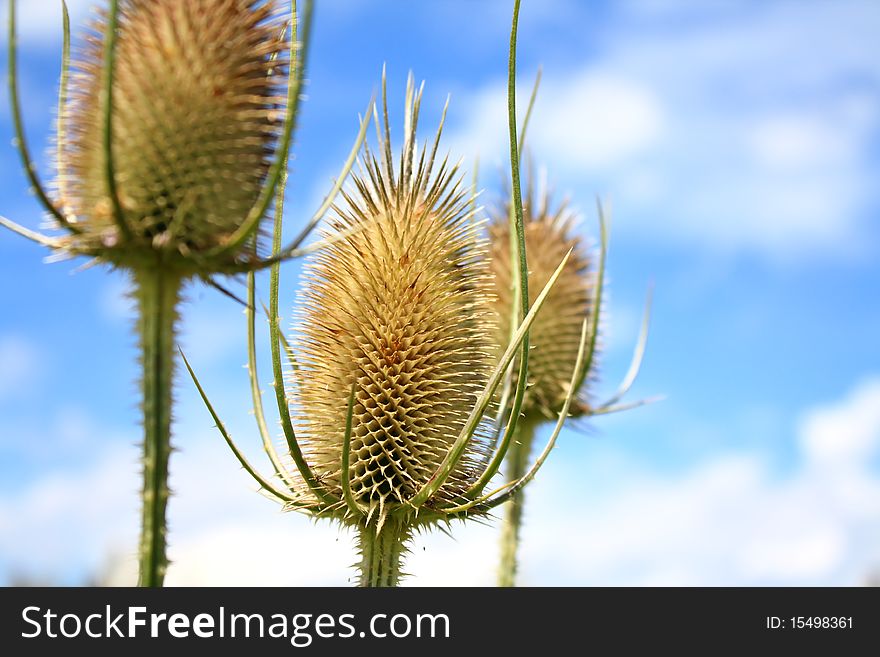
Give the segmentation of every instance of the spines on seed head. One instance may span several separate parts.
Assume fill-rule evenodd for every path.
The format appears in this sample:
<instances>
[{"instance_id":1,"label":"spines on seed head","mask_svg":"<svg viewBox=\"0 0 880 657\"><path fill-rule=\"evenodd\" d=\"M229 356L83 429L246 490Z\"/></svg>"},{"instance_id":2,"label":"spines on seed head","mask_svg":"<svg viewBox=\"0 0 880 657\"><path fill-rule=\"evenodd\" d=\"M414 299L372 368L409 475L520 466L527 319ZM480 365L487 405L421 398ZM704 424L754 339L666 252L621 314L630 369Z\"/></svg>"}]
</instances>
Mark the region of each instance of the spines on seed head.
<instances>
[{"instance_id":1,"label":"spines on seed head","mask_svg":"<svg viewBox=\"0 0 880 657\"><path fill-rule=\"evenodd\" d=\"M381 520L394 508L401 508L433 476L460 433L490 373L492 362L491 282L486 263L486 248L456 167L443 162L433 166L434 146L417 151L415 135L421 92L415 93L410 79L407 98L404 140L399 166L393 165L388 127L378 143L379 157L365 148L361 171L330 224L327 236L351 233L316 254L306 265L296 347L298 366L293 391L300 419L298 433L318 474L333 486L340 486L341 449L351 386L355 386L350 478L354 499ZM438 495L449 500L465 490L486 458L486 440L479 434L471 442L468 451Z\"/></svg>"}]
</instances>

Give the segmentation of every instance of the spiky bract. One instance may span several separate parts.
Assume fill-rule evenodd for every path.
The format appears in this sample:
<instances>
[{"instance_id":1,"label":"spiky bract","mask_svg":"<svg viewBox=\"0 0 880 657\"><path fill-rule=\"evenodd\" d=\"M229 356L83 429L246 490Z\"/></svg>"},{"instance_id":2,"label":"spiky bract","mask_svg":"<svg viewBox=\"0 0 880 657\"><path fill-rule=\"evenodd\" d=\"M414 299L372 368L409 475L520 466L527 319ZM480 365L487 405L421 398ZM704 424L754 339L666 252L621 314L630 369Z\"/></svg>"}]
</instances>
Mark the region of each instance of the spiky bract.
<instances>
[{"instance_id":1,"label":"spiky bract","mask_svg":"<svg viewBox=\"0 0 880 657\"><path fill-rule=\"evenodd\" d=\"M555 418L566 399L574 365L577 359L583 320L591 313L595 298L594 276L592 272L592 259L583 239L572 230L577 218L564 203L552 209L550 195L544 190L537 201L531 185L524 203L524 231L529 270L529 295L532 304L568 250L573 249L569 262L551 291L529 334L531 348L528 367L529 386L522 407L523 415ZM511 250L508 207L492 212L489 230L491 247L491 267L494 275L497 318L495 330L496 349L504 349L509 341L515 296L512 287ZM577 416L588 410L585 400L575 400L569 414Z\"/></svg>"},{"instance_id":2,"label":"spiky bract","mask_svg":"<svg viewBox=\"0 0 880 657\"><path fill-rule=\"evenodd\" d=\"M105 173L107 158L102 146L105 19L98 18L75 65L70 96L64 111L65 134L61 135L58 187L66 216L83 231L77 243L93 244L104 258L124 265L140 251L161 249L186 270L188 259L216 246L243 223L259 195L280 136L285 110L285 76L270 73L287 68L287 42L281 38L285 18L275 0L121 0L115 52L112 115L112 150L117 194L132 237L120 252L109 248L120 242Z\"/></svg>"},{"instance_id":3,"label":"spiky bract","mask_svg":"<svg viewBox=\"0 0 880 657\"><path fill-rule=\"evenodd\" d=\"M434 171L432 165L437 145L418 154L414 142L420 94L414 96L410 85L405 136L398 171L394 171L386 111L386 133L380 139L378 159L367 148L359 175L332 223L329 235L351 234L317 253L306 266L295 348L298 367L291 389L299 419L297 434L318 477L341 498L341 476L350 476L353 497L380 526L388 514L416 512L406 502L432 477L458 437L487 380L491 367L492 304L485 249L455 166L450 167L445 160ZM474 481L487 457L486 440L477 432L451 476L426 506L455 499ZM355 392L349 473L341 473L343 437L352 385Z\"/></svg>"}]
</instances>

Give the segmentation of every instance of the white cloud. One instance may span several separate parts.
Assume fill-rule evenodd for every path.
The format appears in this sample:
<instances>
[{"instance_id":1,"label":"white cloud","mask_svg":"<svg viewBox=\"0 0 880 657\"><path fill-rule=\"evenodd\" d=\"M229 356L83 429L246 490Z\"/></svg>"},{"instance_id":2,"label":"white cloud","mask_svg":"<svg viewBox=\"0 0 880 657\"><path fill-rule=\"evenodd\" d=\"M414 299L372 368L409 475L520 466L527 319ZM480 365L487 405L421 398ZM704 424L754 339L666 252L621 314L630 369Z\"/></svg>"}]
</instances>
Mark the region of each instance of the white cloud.
<instances>
[{"instance_id":1,"label":"white cloud","mask_svg":"<svg viewBox=\"0 0 880 657\"><path fill-rule=\"evenodd\" d=\"M836 161L845 161L855 156L854 149L858 146L851 137L839 129L833 131L830 122L819 121L817 117L795 114L769 117L755 121L749 136L749 146L753 152L753 157L763 166L784 171L800 169L813 166L822 159L830 158Z\"/></svg>"},{"instance_id":2,"label":"white cloud","mask_svg":"<svg viewBox=\"0 0 880 657\"><path fill-rule=\"evenodd\" d=\"M250 522L243 518L214 528L191 538L179 541L171 553L176 563L169 569L167 584L171 586L329 586L348 586L354 572L351 565L354 560L353 546L347 535L335 526L328 523L315 524L302 517L291 514L270 521Z\"/></svg>"},{"instance_id":3,"label":"white cloud","mask_svg":"<svg viewBox=\"0 0 880 657\"><path fill-rule=\"evenodd\" d=\"M806 527L786 527L760 539L746 542L742 559L742 569L745 576L756 581L767 580L809 581L816 577L817 573L823 574L834 570L845 555L846 539L834 526Z\"/></svg>"},{"instance_id":4,"label":"white cloud","mask_svg":"<svg viewBox=\"0 0 880 657\"><path fill-rule=\"evenodd\" d=\"M679 21L670 3L658 2L647 12L630 10L620 22L610 21L598 32L589 63L574 61L570 71L547 70L533 118L530 142L541 162L550 166L550 177L577 191L576 201L587 210L595 193L612 197L617 211L617 228L658 244L708 248L714 251L757 253L775 261L814 261L815 255L848 258L878 246L867 242L868 206L873 198L878 167L870 147L880 128L880 106L874 92L880 69L874 54L878 7L866 2L771 3L747 10L733 2L699 14L688 4L689 21ZM455 111L467 119L451 134L455 152L467 156L476 151L503 164L506 151L506 88L500 81L477 91ZM520 93L521 113L527 97L529 78L522 75Z\"/></svg>"},{"instance_id":5,"label":"white cloud","mask_svg":"<svg viewBox=\"0 0 880 657\"><path fill-rule=\"evenodd\" d=\"M32 576L66 579L72 569L98 573L103 566L102 559L130 546L136 522L137 504L133 491L135 487L136 455L135 450L113 449L104 454L91 470L78 473L56 472L45 474L30 487L19 493L0 497L0 577L14 573Z\"/></svg>"},{"instance_id":6,"label":"white cloud","mask_svg":"<svg viewBox=\"0 0 880 657\"><path fill-rule=\"evenodd\" d=\"M800 457L795 470L781 477L773 472L760 451L733 453L704 462L677 476L641 470L629 459L614 454L601 468L607 489L584 485L583 471L559 452L529 490L521 557L522 584L569 585L846 585L862 583L880 563L880 479L870 461L880 453L880 377L858 385L842 400L805 412L797 426ZM190 427L179 429L171 485L175 492L170 508L169 585L348 585L355 556L352 536L331 524L280 512L278 506L253 492L254 486L216 435L201 436ZM0 552L5 567L18 566L26 572L61 574L72 568L106 569L108 555L112 555L110 582L132 584L138 503L135 448L111 450L89 471L74 475L48 474L17 495L0 498ZM451 538L439 532L416 536L407 565L408 585L490 585L494 582L498 535L496 525L453 525Z\"/></svg>"},{"instance_id":7,"label":"white cloud","mask_svg":"<svg viewBox=\"0 0 880 657\"><path fill-rule=\"evenodd\" d=\"M541 103L529 128L529 143L539 144L541 153L551 153L554 167L566 167L578 171L589 171L616 164L638 155L651 146L663 130L663 110L657 98L641 84L627 78L598 71L586 70L568 80L555 79L544 83L541 90ZM451 134L448 142L453 153L495 157L506 153L508 136L506 105L507 86L499 83L479 92L456 107L456 114L467 117L466 125ZM523 113L528 96L518 98Z\"/></svg>"},{"instance_id":8,"label":"white cloud","mask_svg":"<svg viewBox=\"0 0 880 657\"><path fill-rule=\"evenodd\" d=\"M548 476L533 488L523 548L524 582L558 584L574 581L600 585L646 585L659 582L683 585L849 585L863 583L880 564L876 553L880 540L880 481L870 460L880 452L880 379L858 385L844 400L804 413L798 429L799 467L783 479L773 475L758 452L717 457L678 477L633 476L621 471L622 489L583 502L584 510L576 514L558 507L573 479L554 481Z\"/></svg>"},{"instance_id":9,"label":"white cloud","mask_svg":"<svg viewBox=\"0 0 880 657\"><path fill-rule=\"evenodd\" d=\"M816 409L805 415L800 426L801 445L806 457L815 468L833 471L853 468L861 471L877 448L880 438L880 378L865 380L847 399L839 403Z\"/></svg>"}]
</instances>

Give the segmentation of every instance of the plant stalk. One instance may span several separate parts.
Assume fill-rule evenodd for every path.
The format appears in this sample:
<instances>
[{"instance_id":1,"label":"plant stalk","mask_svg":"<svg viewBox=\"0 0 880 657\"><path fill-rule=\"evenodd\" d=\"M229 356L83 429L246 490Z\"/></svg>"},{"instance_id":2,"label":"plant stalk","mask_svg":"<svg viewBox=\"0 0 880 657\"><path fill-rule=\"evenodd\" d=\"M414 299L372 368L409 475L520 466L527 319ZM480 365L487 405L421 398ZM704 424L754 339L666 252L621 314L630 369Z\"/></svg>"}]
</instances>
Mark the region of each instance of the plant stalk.
<instances>
[{"instance_id":1,"label":"plant stalk","mask_svg":"<svg viewBox=\"0 0 880 657\"><path fill-rule=\"evenodd\" d=\"M380 528L375 521L358 526L360 549L362 560L358 567L360 575L359 587L398 587L403 574L401 568L403 557L407 551L406 544L411 535L411 529L409 525L397 518L388 517Z\"/></svg>"},{"instance_id":2,"label":"plant stalk","mask_svg":"<svg viewBox=\"0 0 880 657\"><path fill-rule=\"evenodd\" d=\"M136 271L134 275L135 291L139 312L137 327L140 341L143 376L143 415L144 433L143 456L142 522L139 556L139 587L162 587L168 563L166 555L166 508L169 495L168 482L168 464L171 451L172 393L175 359L174 352L177 311L182 283L180 276L158 263L153 267Z\"/></svg>"},{"instance_id":3,"label":"plant stalk","mask_svg":"<svg viewBox=\"0 0 880 657\"><path fill-rule=\"evenodd\" d=\"M518 551L522 521L525 490L521 490L507 505L501 533L501 550L497 583L499 587L515 587L518 564ZM522 418L517 426L516 435L507 453L507 467L506 478L508 482L517 481L525 475L529 465L529 459L538 423L533 420Z\"/></svg>"}]
</instances>

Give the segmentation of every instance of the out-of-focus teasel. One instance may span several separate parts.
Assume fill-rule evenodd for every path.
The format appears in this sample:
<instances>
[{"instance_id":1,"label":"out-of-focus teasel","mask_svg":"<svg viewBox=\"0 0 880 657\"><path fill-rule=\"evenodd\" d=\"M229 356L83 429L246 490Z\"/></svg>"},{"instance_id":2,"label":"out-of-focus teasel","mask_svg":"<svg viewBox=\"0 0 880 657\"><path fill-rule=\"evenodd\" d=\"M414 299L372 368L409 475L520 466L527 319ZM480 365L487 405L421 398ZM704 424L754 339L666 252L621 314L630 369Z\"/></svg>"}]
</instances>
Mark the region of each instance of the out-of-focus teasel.
<instances>
[{"instance_id":1,"label":"out-of-focus teasel","mask_svg":"<svg viewBox=\"0 0 880 657\"><path fill-rule=\"evenodd\" d=\"M529 285L531 291L544 285L553 271L550 263L561 253L571 253L568 266L560 275L530 333L529 371L520 409L521 417L506 458L505 471L507 481L516 481L525 474L537 429L544 423L556 418L573 392L574 398L568 406L568 416L576 420L630 409L645 404L650 400L620 403L637 378L645 350L650 309L650 296L647 304L641 331L630 368L618 391L609 399L597 404L591 401L591 383L595 382L599 347L599 330L591 331L590 360L585 363L572 387L571 368L580 351L581 325L589 317L589 325L599 327L604 284L607 229L603 206L599 205L601 236L598 261L576 229L577 217L564 203L553 207L549 192L543 191L536 199L531 181L524 206L526 250L529 256ZM511 265L510 233L507 220L508 212L492 212L490 225L491 261L495 284L497 319L495 328L496 350L502 348L509 335L516 307L516 300L512 291L517 273ZM503 521L498 586L514 586L516 580L517 556L524 500L522 495L507 506ZM518 383L516 372L512 369L502 393L501 407L510 405L510 392Z\"/></svg>"},{"instance_id":2,"label":"out-of-focus teasel","mask_svg":"<svg viewBox=\"0 0 880 657\"><path fill-rule=\"evenodd\" d=\"M33 190L60 235L43 235L0 217L2 225L66 258L79 256L131 273L139 312L137 327L142 351L144 435L143 510L140 556L140 585L161 586L166 570L165 537L175 332L181 287L196 278L223 289L213 277L249 273L311 250L300 248L308 231L270 257L261 257L261 226L285 175L303 81L312 3L305 2L301 21L294 1L288 10L282 0L108 0L85 35L82 51L71 61L69 15L64 4L64 43L57 129L55 198L40 182L26 143L18 94L15 0L9 0L9 90L18 149Z\"/></svg>"},{"instance_id":3,"label":"out-of-focus teasel","mask_svg":"<svg viewBox=\"0 0 880 657\"><path fill-rule=\"evenodd\" d=\"M190 367L190 372L220 431L243 466L267 494L289 508L355 528L360 544L359 585L396 586L403 575L402 560L414 531L486 514L513 496L534 477L550 453L571 401L570 395L547 447L524 477L493 490L488 487L502 463L519 415L514 412L504 438L493 432L494 398L516 353L520 353L521 376L526 376L529 329L569 260L565 253L541 292L529 305L521 205L513 218L522 277L522 316L502 354L494 358L491 280L473 200L462 187L458 169L445 159L434 167L443 121L434 140L416 149L416 131L421 94L410 80L407 89L403 141L399 162L394 165L386 100L377 155L365 146L360 172L330 228L331 236L346 235L312 258L305 271L297 335L288 343L279 327L277 267L273 269L268 310L275 394L288 453L279 454L268 431L260 397L254 345L254 283L250 279L249 368L256 418L274 474L266 477L251 465L232 439ZM515 98L509 95L514 190L519 188ZM577 362L571 365L574 378L587 360L590 333L584 320ZM286 349L292 366L285 387L281 352ZM510 77L513 90L516 26L513 22ZM276 245L280 234L280 213L276 217Z\"/></svg>"},{"instance_id":4,"label":"out-of-focus teasel","mask_svg":"<svg viewBox=\"0 0 880 657\"><path fill-rule=\"evenodd\" d=\"M548 281L560 256L569 252L569 263L546 298L544 308L531 328L528 380L519 379L515 367L509 370L499 405L503 409L518 404L520 418L507 453L505 472L508 482L515 482L525 474L538 427L565 411L569 418L580 419L636 408L652 400L621 403L639 373L647 339L651 300L649 293L641 329L629 370L616 393L605 402L592 402L590 388L596 377L608 238L608 224L603 205L597 202L600 230L598 254L593 253L577 229L578 217L565 202L555 205L545 186L535 193L534 176L530 175L523 209L525 242L529 266L528 283L531 296ZM517 321L519 276L509 223L514 203L510 200L506 206L490 212L491 265L495 287L496 326L494 331L496 352L503 349ZM515 586L519 545L524 499L521 495L507 506L503 522L498 580L499 586ZM575 378L571 378L572 364L578 361L581 350L582 326L585 319L591 328L588 354ZM541 76L532 92L531 109ZM521 148L525 134L525 124L520 138Z\"/></svg>"},{"instance_id":5,"label":"out-of-focus teasel","mask_svg":"<svg viewBox=\"0 0 880 657\"><path fill-rule=\"evenodd\" d=\"M242 273L268 267L279 258L301 255L298 242L272 258L260 258L260 229L285 169L302 87L309 20L305 21L302 43L298 42L296 2L284 12L280 0L193 0L184 4L171 0L109 0L85 35L83 49L72 61L68 12L64 3L64 50L56 136L55 200L39 180L25 140L18 94L16 46L16 1L9 4L9 87L17 144L30 184L61 236L40 235L3 218L2 225L65 256L87 256L103 264L135 271L160 267L184 279ZM311 4L306 2L304 15L311 16Z\"/></svg>"}]
</instances>

